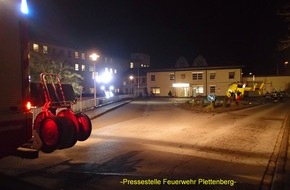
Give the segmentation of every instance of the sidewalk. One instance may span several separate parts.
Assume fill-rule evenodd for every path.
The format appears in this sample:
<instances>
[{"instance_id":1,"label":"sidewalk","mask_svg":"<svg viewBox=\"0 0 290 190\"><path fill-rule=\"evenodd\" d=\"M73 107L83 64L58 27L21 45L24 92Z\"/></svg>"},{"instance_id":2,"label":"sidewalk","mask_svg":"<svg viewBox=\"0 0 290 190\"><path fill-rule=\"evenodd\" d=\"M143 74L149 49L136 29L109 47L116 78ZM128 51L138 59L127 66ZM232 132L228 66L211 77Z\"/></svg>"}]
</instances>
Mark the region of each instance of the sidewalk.
<instances>
[{"instance_id":1,"label":"sidewalk","mask_svg":"<svg viewBox=\"0 0 290 190\"><path fill-rule=\"evenodd\" d=\"M290 189L290 137L289 139L290 132L289 134L290 120L289 116L288 114L288 118L286 122L287 125L286 125L284 137L284 144L286 144L286 149L284 161L284 168L283 185L283 189L286 190Z\"/></svg>"},{"instance_id":2,"label":"sidewalk","mask_svg":"<svg viewBox=\"0 0 290 190\"><path fill-rule=\"evenodd\" d=\"M98 106L98 107L83 111L88 117L92 120L110 111L120 107L126 104L127 104L133 100L131 99L125 99L127 100L122 100L117 102L109 103L107 103L103 105L102 104Z\"/></svg>"},{"instance_id":3,"label":"sidewalk","mask_svg":"<svg viewBox=\"0 0 290 190\"><path fill-rule=\"evenodd\" d=\"M280 148L278 155L278 157L275 164L276 164L275 170L273 176L273 180L270 189L273 190L286 190L290 189L290 153L289 134L289 127L290 127L289 123L290 119L289 114L288 114L285 119L283 125L283 133Z\"/></svg>"}]
</instances>

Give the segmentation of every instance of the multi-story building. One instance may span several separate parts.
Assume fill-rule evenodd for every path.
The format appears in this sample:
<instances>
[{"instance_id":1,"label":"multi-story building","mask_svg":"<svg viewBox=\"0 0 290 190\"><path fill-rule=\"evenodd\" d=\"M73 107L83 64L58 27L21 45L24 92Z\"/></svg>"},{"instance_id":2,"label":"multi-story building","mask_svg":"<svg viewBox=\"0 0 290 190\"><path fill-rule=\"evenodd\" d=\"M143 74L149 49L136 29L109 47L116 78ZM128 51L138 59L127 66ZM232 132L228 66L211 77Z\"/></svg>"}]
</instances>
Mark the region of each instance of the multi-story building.
<instances>
[{"instance_id":1,"label":"multi-story building","mask_svg":"<svg viewBox=\"0 0 290 190\"><path fill-rule=\"evenodd\" d=\"M38 56L42 61L51 62L56 62L69 65L74 72L82 76L83 78L81 85L83 88L83 93L92 94L94 91L94 80L97 80L98 85L97 92L100 93L105 90L110 88L112 90L117 93L120 92L120 87L122 87L121 80L121 73L123 72L124 66L128 61L117 58L115 58L100 54L97 60L92 60L90 56L94 53L99 53L92 50L87 50L75 49L48 43L44 42L34 41L30 41L29 45L30 51L31 61L35 60L31 57Z\"/></svg>"},{"instance_id":2,"label":"multi-story building","mask_svg":"<svg viewBox=\"0 0 290 190\"><path fill-rule=\"evenodd\" d=\"M92 50L85 50L66 47L39 41L30 41L29 45L31 61L37 61L32 56L37 56L44 61L51 63L60 63L69 65L74 72L82 76L83 79L81 83L84 94L94 94L94 80L97 80L97 93L101 95L106 90L111 90L116 93L134 94L134 96L143 96L152 93L156 96L167 96L171 93L174 97L186 97L205 96L209 94L214 94L218 96L225 96L229 85L234 82L253 83L253 84L258 82L263 83L263 94L267 91L278 91L290 88L289 75L265 76L256 76L254 75L242 77L242 66L224 66L212 67L208 66L205 60L201 55L196 58L191 66L184 57L180 57L176 63L175 68L169 69L150 69L150 56L142 53L137 53L131 54L131 58L127 60L107 56L100 54L97 60L93 61L90 56L95 52Z\"/></svg>"},{"instance_id":3,"label":"multi-story building","mask_svg":"<svg viewBox=\"0 0 290 190\"><path fill-rule=\"evenodd\" d=\"M146 95L147 91L146 77L146 73L148 69L150 66L150 56L146 54L142 53L133 53L132 55L131 53L131 58L126 70L123 74L123 85L122 92L126 94L134 94L134 96L142 96Z\"/></svg>"},{"instance_id":4,"label":"multi-story building","mask_svg":"<svg viewBox=\"0 0 290 190\"><path fill-rule=\"evenodd\" d=\"M237 82L241 81L242 66L231 66L209 67L207 66L205 67L180 68L168 69L151 70L147 72L147 87L148 91L156 96L168 96L169 92L176 97L186 97L205 96L209 94L214 94L217 96L225 96L227 90L230 83Z\"/></svg>"}]
</instances>

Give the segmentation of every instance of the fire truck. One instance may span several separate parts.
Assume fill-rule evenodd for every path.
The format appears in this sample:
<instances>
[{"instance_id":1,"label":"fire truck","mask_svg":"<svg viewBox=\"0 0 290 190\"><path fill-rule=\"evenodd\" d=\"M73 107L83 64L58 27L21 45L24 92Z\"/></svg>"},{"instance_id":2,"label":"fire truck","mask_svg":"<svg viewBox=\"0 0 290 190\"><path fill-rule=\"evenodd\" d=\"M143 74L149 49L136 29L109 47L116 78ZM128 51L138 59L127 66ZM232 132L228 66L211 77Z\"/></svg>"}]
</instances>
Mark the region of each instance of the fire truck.
<instances>
[{"instance_id":1,"label":"fire truck","mask_svg":"<svg viewBox=\"0 0 290 190\"><path fill-rule=\"evenodd\" d=\"M45 97L45 102L42 106L42 110L33 122L33 115L31 111L31 85L29 79L29 58L28 37L27 20L26 15L28 12L28 8L26 0L0 0L0 63L1 67L0 72L0 80L1 82L0 89L0 158L10 155L15 155L23 157L32 158L38 157L39 150L46 153L50 153L57 149L71 148L78 141L84 141L90 136L91 130L91 122L87 115L83 113L74 113L71 108L72 106L72 101L66 101L64 91L65 85L60 84L59 76L50 74L40 74L41 81L40 85L42 90L39 95Z\"/></svg>"},{"instance_id":2,"label":"fire truck","mask_svg":"<svg viewBox=\"0 0 290 190\"><path fill-rule=\"evenodd\" d=\"M0 61L1 66L0 73L0 79L1 83L0 88L0 133L0 157L2 157L13 153L18 147L27 142L32 138L32 113L30 112L29 89L29 71L28 48L27 30L25 23L25 18L22 12L25 12L25 7L20 8L21 3L17 0L6 0L4 1L0 1Z\"/></svg>"}]
</instances>

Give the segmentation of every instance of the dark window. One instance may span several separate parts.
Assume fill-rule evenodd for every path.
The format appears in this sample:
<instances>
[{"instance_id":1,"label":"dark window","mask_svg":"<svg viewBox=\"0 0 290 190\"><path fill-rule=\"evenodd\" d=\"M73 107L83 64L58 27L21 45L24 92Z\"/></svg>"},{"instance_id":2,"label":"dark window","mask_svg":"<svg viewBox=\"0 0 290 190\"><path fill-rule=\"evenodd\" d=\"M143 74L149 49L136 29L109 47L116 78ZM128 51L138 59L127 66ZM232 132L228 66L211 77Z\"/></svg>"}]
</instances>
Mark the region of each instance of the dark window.
<instances>
[{"instance_id":1,"label":"dark window","mask_svg":"<svg viewBox=\"0 0 290 190\"><path fill-rule=\"evenodd\" d=\"M171 80L175 80L175 75L173 74L169 74L169 79Z\"/></svg>"},{"instance_id":2,"label":"dark window","mask_svg":"<svg viewBox=\"0 0 290 190\"><path fill-rule=\"evenodd\" d=\"M151 75L151 81L155 81L155 75Z\"/></svg>"},{"instance_id":3,"label":"dark window","mask_svg":"<svg viewBox=\"0 0 290 190\"><path fill-rule=\"evenodd\" d=\"M216 73L210 73L210 78L211 80L215 79L216 75Z\"/></svg>"},{"instance_id":4,"label":"dark window","mask_svg":"<svg viewBox=\"0 0 290 190\"><path fill-rule=\"evenodd\" d=\"M229 72L229 79L234 79L235 77L235 72Z\"/></svg>"},{"instance_id":5,"label":"dark window","mask_svg":"<svg viewBox=\"0 0 290 190\"><path fill-rule=\"evenodd\" d=\"M216 86L210 86L210 93L215 93L216 91Z\"/></svg>"},{"instance_id":6,"label":"dark window","mask_svg":"<svg viewBox=\"0 0 290 190\"><path fill-rule=\"evenodd\" d=\"M203 73L192 73L192 79L195 80L202 80L203 78Z\"/></svg>"}]
</instances>

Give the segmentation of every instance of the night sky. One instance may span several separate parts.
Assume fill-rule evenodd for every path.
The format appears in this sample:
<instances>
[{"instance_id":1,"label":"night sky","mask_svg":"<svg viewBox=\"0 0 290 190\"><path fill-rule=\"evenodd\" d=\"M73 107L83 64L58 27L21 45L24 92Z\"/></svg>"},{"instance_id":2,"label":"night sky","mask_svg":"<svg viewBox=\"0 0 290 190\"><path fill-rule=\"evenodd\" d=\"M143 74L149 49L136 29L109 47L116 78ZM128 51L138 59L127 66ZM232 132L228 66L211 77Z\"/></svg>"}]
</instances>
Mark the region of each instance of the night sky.
<instances>
[{"instance_id":1,"label":"night sky","mask_svg":"<svg viewBox=\"0 0 290 190\"><path fill-rule=\"evenodd\" d=\"M279 52L277 46L278 40L284 37L287 31L287 26L277 14L277 9L283 4L282 0L199 0L125 0L40 0L27 0L31 7L30 14L30 26L33 36L37 35L63 45L86 49L97 48L102 53L123 58L130 58L130 53L141 52L149 54L151 58L151 66L158 68L168 68L173 67L176 61L180 56L184 56L191 64L196 56L201 55L205 57L209 66L222 65L246 65L246 71L258 74L268 74L276 72L276 65L287 59L287 51Z\"/></svg>"}]
</instances>

